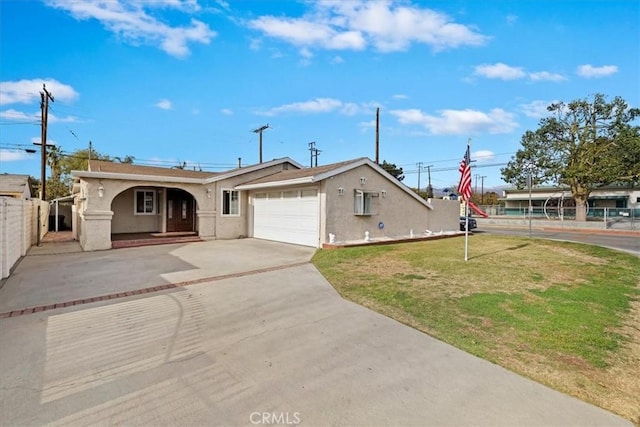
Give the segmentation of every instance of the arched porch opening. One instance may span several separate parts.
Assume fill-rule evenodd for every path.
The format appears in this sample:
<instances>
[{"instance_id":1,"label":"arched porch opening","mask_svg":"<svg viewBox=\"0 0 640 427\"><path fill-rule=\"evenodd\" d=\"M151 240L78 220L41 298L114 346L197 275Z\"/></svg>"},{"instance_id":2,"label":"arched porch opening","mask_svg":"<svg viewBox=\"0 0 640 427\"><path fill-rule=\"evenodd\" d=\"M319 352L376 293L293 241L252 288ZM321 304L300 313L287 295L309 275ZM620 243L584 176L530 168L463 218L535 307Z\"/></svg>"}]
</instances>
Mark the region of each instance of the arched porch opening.
<instances>
[{"instance_id":1,"label":"arched porch opening","mask_svg":"<svg viewBox=\"0 0 640 427\"><path fill-rule=\"evenodd\" d=\"M142 186L134 186L124 189L111 200L111 210L113 214L111 222L111 237L112 241L185 235L196 235L198 228L196 198L189 192L180 188L146 185Z\"/></svg>"}]
</instances>

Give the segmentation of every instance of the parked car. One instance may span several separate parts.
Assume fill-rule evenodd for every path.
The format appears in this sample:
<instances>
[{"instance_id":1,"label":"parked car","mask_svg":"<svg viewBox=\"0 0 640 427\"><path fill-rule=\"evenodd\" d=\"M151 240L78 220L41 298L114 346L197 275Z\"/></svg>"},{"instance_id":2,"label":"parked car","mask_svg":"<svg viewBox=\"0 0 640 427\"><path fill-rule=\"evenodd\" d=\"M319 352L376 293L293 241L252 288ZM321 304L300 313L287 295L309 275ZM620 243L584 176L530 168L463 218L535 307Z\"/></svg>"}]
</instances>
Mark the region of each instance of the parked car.
<instances>
[{"instance_id":1,"label":"parked car","mask_svg":"<svg viewBox=\"0 0 640 427\"><path fill-rule=\"evenodd\" d=\"M470 217L468 217L469 230L472 230L477 228L477 222L474 218ZM460 216L460 231L465 231L466 222L466 218L464 216Z\"/></svg>"}]
</instances>

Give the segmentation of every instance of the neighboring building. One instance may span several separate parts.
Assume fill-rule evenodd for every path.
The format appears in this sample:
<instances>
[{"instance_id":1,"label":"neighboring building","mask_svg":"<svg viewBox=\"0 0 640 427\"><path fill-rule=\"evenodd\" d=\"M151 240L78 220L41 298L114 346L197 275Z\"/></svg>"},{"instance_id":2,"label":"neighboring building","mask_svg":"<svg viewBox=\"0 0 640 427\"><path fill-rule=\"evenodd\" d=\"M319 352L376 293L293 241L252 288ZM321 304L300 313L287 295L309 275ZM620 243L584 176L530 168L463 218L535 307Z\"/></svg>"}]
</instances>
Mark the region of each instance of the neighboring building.
<instances>
[{"instance_id":1,"label":"neighboring building","mask_svg":"<svg viewBox=\"0 0 640 427\"><path fill-rule=\"evenodd\" d=\"M606 208L609 215L616 215L640 217L640 189L629 186L607 186L596 189L591 192L588 200L589 206L588 216L603 216ZM531 189L532 212L541 216L545 211L552 212L562 208L571 209L575 207L575 203L570 188L548 187L537 187ZM503 200L505 204L506 215L520 215L526 212L529 202L529 189L503 189Z\"/></svg>"},{"instance_id":2,"label":"neighboring building","mask_svg":"<svg viewBox=\"0 0 640 427\"><path fill-rule=\"evenodd\" d=\"M20 199L26 200L31 198L30 181L30 175L4 174L0 174L0 196L10 197Z\"/></svg>"},{"instance_id":3,"label":"neighboring building","mask_svg":"<svg viewBox=\"0 0 640 427\"><path fill-rule=\"evenodd\" d=\"M305 168L288 157L220 173L200 172L97 161L89 161L89 171L73 171L77 230L73 230L84 250L111 249L111 235L122 233L148 233L195 232L203 239L228 239L252 237L317 247L329 241L329 234L334 235L337 241L362 240L367 231L371 238L397 236L420 235L426 230L453 231L458 229L458 203L438 200L426 201L370 160L365 158L314 168Z\"/></svg>"}]
</instances>

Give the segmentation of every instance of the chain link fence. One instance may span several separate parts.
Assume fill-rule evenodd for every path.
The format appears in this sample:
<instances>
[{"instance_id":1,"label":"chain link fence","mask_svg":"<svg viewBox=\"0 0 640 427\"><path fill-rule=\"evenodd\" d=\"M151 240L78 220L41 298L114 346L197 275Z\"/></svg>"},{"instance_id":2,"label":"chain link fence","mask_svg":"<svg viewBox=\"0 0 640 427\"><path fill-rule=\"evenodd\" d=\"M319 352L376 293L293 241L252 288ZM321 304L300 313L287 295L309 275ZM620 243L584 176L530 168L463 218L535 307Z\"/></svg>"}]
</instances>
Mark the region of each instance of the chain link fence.
<instances>
[{"instance_id":1,"label":"chain link fence","mask_svg":"<svg viewBox=\"0 0 640 427\"><path fill-rule=\"evenodd\" d=\"M589 207L587 213L587 222L598 222L602 223L602 228L608 229L629 230L640 230L640 209L636 208L615 208L611 207L599 208ZM531 210L531 218L541 220L575 221L576 207L550 207L534 206ZM503 206L495 205L488 205L479 207L490 216L501 216L515 218L528 218L528 207L507 208Z\"/></svg>"}]
</instances>

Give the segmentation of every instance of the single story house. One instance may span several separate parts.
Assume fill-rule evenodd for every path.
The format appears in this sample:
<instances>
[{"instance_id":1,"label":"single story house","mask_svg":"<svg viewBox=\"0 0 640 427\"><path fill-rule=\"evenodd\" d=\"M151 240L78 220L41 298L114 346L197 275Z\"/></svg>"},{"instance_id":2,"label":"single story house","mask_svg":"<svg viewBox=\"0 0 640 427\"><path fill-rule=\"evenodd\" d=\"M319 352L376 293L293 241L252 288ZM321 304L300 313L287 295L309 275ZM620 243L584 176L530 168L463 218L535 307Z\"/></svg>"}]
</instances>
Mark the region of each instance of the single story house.
<instances>
[{"instance_id":1,"label":"single story house","mask_svg":"<svg viewBox=\"0 0 640 427\"><path fill-rule=\"evenodd\" d=\"M316 247L331 241L363 240L366 234L372 238L420 235L427 231L454 231L458 229L458 203L444 200L425 200L369 159L363 158L308 169L288 157L218 173L182 170L91 160L87 171L73 171L75 201L74 212L77 228L74 232L84 250L111 249L111 235L122 233L153 233L194 232L203 239L228 239L251 237Z\"/></svg>"}]
</instances>

